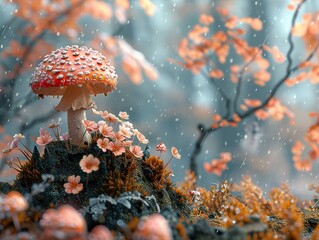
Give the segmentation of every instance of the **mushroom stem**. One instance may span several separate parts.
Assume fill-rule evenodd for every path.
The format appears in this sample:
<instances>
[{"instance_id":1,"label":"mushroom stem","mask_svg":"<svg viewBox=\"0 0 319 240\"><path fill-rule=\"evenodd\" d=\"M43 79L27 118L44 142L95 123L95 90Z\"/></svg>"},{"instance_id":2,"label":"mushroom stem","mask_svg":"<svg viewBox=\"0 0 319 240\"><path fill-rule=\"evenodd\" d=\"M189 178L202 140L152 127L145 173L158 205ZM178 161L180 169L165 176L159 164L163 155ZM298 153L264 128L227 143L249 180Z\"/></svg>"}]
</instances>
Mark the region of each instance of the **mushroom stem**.
<instances>
[{"instance_id":1,"label":"mushroom stem","mask_svg":"<svg viewBox=\"0 0 319 240\"><path fill-rule=\"evenodd\" d=\"M90 134L86 132L86 129L82 123L82 120L86 120L86 115L85 111L95 106L95 105L90 96L90 93L86 86L73 86L67 87L59 104L54 108L58 111L67 111L68 119L68 124L69 136L73 144L77 144L81 145L85 142L90 143L91 138Z\"/></svg>"},{"instance_id":2,"label":"mushroom stem","mask_svg":"<svg viewBox=\"0 0 319 240\"><path fill-rule=\"evenodd\" d=\"M91 137L89 133L87 132L85 127L82 122L82 120L86 120L86 111L85 109L81 109L75 110L70 109L67 111L68 125L69 136L70 138L72 143L75 144L81 145L85 142L89 143L91 141Z\"/></svg>"}]
</instances>

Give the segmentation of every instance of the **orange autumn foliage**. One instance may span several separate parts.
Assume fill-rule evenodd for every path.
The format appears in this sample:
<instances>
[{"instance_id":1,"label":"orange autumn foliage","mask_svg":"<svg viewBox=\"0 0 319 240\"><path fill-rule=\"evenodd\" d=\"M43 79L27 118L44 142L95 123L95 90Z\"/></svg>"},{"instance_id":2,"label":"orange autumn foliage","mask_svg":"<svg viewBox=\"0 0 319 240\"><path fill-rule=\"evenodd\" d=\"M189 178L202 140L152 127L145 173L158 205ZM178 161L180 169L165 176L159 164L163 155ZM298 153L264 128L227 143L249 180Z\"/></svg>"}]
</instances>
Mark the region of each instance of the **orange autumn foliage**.
<instances>
[{"instance_id":1,"label":"orange autumn foliage","mask_svg":"<svg viewBox=\"0 0 319 240\"><path fill-rule=\"evenodd\" d=\"M209 25L214 22L214 18L212 16L204 14L202 14L199 19L199 22L206 25Z\"/></svg>"},{"instance_id":2,"label":"orange autumn foliage","mask_svg":"<svg viewBox=\"0 0 319 240\"><path fill-rule=\"evenodd\" d=\"M305 13L302 18L302 20L300 23L296 23L293 28L293 32L294 36L302 37L304 41L306 47L308 51L310 51L314 49L318 42L319 38L319 12L314 12L316 13Z\"/></svg>"},{"instance_id":3,"label":"orange autumn foliage","mask_svg":"<svg viewBox=\"0 0 319 240\"><path fill-rule=\"evenodd\" d=\"M232 159L231 153L227 152L222 152L221 154L220 152L220 157L217 159L215 159L211 160L211 163L204 163L204 168L206 172L211 173L216 175L221 176L222 172L227 169L227 165Z\"/></svg>"},{"instance_id":4,"label":"orange autumn foliage","mask_svg":"<svg viewBox=\"0 0 319 240\"><path fill-rule=\"evenodd\" d=\"M252 36L251 32L263 30L263 20L258 18L236 16L229 9L217 6L210 19L208 14L201 15L198 23L191 28L187 38L181 40L178 52L181 60L178 64L190 70L194 74L201 74L214 83L216 89L226 107L222 107L223 115L215 114L209 128L203 128L196 144L200 145L208 134L224 127L236 127L241 120L253 115L259 120L271 119L278 121L288 118L291 125L295 124L293 112L275 96L282 85L293 86L307 80L312 84L319 84L319 66L318 62L319 52L319 12L305 13L300 10L307 1L301 0L292 0L287 8L293 11L291 28L284 46L289 48L285 53L276 45L270 47L268 37L257 46L250 43L248 33ZM294 162L296 169L309 171L312 166L312 161L319 156L319 147L315 133L319 128L312 126L306 136L306 142L310 145L309 158L302 159L301 155L295 154ZM257 99L245 99L253 95L246 91L245 87L252 83L256 85L255 93L268 91L268 94ZM295 57L297 42L296 37L300 37L305 44L307 52L301 56ZM273 75L279 68L283 68L282 75ZM216 81L220 79L231 82L227 85ZM197 155L197 148L191 158L191 162ZM216 161L205 167L218 165ZM260 90L267 85L268 90Z\"/></svg>"},{"instance_id":5,"label":"orange autumn foliage","mask_svg":"<svg viewBox=\"0 0 319 240\"><path fill-rule=\"evenodd\" d=\"M294 120L294 115L291 110L290 110L285 106L283 105L279 99L274 98L273 97L263 109L260 109L255 112L255 116L260 119L264 120L268 118L271 118L277 121L283 120L285 118L283 117L288 117L290 120L292 124Z\"/></svg>"},{"instance_id":6,"label":"orange autumn foliage","mask_svg":"<svg viewBox=\"0 0 319 240\"><path fill-rule=\"evenodd\" d=\"M270 47L266 45L263 45L263 47L267 52L271 54L273 58L276 62L281 63L285 62L286 58L279 50L278 47L274 46L275 47Z\"/></svg>"},{"instance_id":7,"label":"orange autumn foliage","mask_svg":"<svg viewBox=\"0 0 319 240\"><path fill-rule=\"evenodd\" d=\"M52 43L54 41L49 41L44 37L47 35L51 37L67 37L71 44L76 42L83 30L80 21L83 17L89 17L97 21L109 21L114 18L121 24L125 24L130 10L130 1L126 0L117 0L113 3L99 0L73 0L69 1L65 0L39 1L13 0L7 0L8 4L12 4L15 9L13 13L14 18L20 19L24 21L25 27L21 29L12 30L17 32L19 36L28 40L26 45L19 40L13 40L9 43L10 47L5 48L1 53L2 58L13 58L20 59L22 63L15 66L16 68L8 77L14 78L16 73L22 74L30 68L30 66L35 66L39 60L47 53L56 48ZM102 43L106 47L100 51L113 61L115 57L119 56L123 57L123 61L122 65L125 65L126 72L133 83L137 84L141 83L143 77L139 77L137 73L140 67L144 71L145 76L153 80L157 79L158 75L157 71L144 57L140 52L136 51L127 43L124 40L111 35L105 36L105 32L101 33L97 33L95 38L90 39L89 46L100 49ZM144 10L147 15L154 15L156 7L150 0L141 0L137 3ZM121 48L124 44L126 51L122 52ZM130 71L136 72L132 76ZM127 59L133 60L129 63Z\"/></svg>"},{"instance_id":8,"label":"orange autumn foliage","mask_svg":"<svg viewBox=\"0 0 319 240\"><path fill-rule=\"evenodd\" d=\"M209 72L209 76L213 78L219 79L223 78L224 74L222 70L215 68L217 69L214 69Z\"/></svg>"},{"instance_id":9,"label":"orange autumn foliage","mask_svg":"<svg viewBox=\"0 0 319 240\"><path fill-rule=\"evenodd\" d=\"M262 104L260 100L258 99L245 99L244 101L247 106L250 107L255 108L253 107L258 107Z\"/></svg>"},{"instance_id":10,"label":"orange autumn foliage","mask_svg":"<svg viewBox=\"0 0 319 240\"><path fill-rule=\"evenodd\" d=\"M227 31L221 31L211 32L207 25L214 24L214 17L206 14L201 15L199 19L199 24L197 24L188 32L188 38L184 38L180 43L178 50L179 55L182 59L181 65L189 69L195 74L201 72L204 66L209 65L212 55L216 56L217 59L220 64L226 64L230 51L235 50L238 55L242 58L245 63L252 61L265 70L269 65L268 62L262 55L257 47L250 46L245 39L246 29L242 28L241 23L248 24L253 30L260 31L262 28L262 23L259 19L251 18L239 18L236 16L230 16L227 9L217 8L217 12L221 18ZM224 75L221 70L217 69L210 72L213 78L220 78ZM279 61L283 61L278 49L274 48L273 51ZM259 76L264 78L261 80L256 80L256 83L263 86L266 81L264 76ZM235 75L230 75L233 82L237 82Z\"/></svg>"},{"instance_id":11,"label":"orange autumn foliage","mask_svg":"<svg viewBox=\"0 0 319 240\"><path fill-rule=\"evenodd\" d=\"M296 141L294 145L292 147L291 151L293 155L293 160L295 167L298 171L311 171L313 166L314 161L318 160L319 156L319 113L317 112L311 112L310 111L309 116L316 119L316 122L308 128L308 129L303 142L300 140ZM303 155L305 154L305 150L307 150L306 156L304 159Z\"/></svg>"}]
</instances>

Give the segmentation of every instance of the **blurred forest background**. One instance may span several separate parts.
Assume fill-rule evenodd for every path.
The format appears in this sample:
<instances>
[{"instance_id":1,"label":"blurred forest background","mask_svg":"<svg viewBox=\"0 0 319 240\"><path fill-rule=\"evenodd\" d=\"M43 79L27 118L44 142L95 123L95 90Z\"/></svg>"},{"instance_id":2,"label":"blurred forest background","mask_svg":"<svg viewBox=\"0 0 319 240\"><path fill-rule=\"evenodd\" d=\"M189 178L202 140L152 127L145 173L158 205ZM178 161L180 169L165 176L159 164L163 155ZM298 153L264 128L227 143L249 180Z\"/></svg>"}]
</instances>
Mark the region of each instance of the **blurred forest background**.
<instances>
[{"instance_id":1,"label":"blurred forest background","mask_svg":"<svg viewBox=\"0 0 319 240\"><path fill-rule=\"evenodd\" d=\"M217 0L151 0L120 1L112 0L38 0L0 0L1 17L0 24L0 117L1 132L0 138L3 149L13 134L22 132L26 137L27 145L32 148L40 127L45 127L51 122L60 119L66 123L66 113L55 113L53 106L57 105L58 100L50 97L38 100L28 87L31 75L39 61L52 50L67 45L85 45L101 52L113 62L119 76L118 89L106 97L102 96L95 97L98 109L116 114L120 111L127 111L134 126L147 136L150 141L151 153L156 155L155 148L158 143L164 142L168 148L175 146L179 149L182 156L181 161L171 161L175 182L183 180L186 171L189 167L189 159L198 135L198 124L211 125L213 115L223 111L225 107L220 95L208 80L200 74L195 75L174 62L182 61L178 54L179 43L197 23L201 14L214 14L216 7L223 7L228 9L233 16L259 18L263 23L263 29L257 32L249 30L245 37L250 45L257 46L265 42L272 46L276 45L284 54L288 49L287 37L290 31L293 12L288 10L287 5L292 1L284 0L251 1ZM236 128L227 127L209 135L197 160L199 164L199 185L208 186L226 179L236 183L244 175L249 175L266 191L282 182L288 182L295 194L305 196L310 193L306 188L307 184L318 182L318 164L316 163L310 172L296 172L292 160L291 148L296 141L302 140L309 126L314 123L314 119L308 116L309 111L318 111L318 86L305 81L291 88L283 86L276 95L295 115L295 125L288 124L291 119L259 121L253 116L246 119ZM218 157L220 152L232 152L233 160L228 164L228 168L220 177L204 172L203 163ZM309 0L302 6L301 13L319 11L319 1ZM256 93L256 86L249 84L245 88L245 92L251 92L255 99L269 91L268 84ZM304 43L299 39L294 39L295 46L292 57L296 59L305 52ZM272 64L272 81L279 79L283 74L283 64ZM218 82L230 97L233 93L234 85L227 78ZM212 32L224 29L215 22L211 29ZM88 118L97 120L95 115L88 111ZM171 157L168 152L162 157L167 160ZM64 133L67 124L62 124Z\"/></svg>"}]
</instances>

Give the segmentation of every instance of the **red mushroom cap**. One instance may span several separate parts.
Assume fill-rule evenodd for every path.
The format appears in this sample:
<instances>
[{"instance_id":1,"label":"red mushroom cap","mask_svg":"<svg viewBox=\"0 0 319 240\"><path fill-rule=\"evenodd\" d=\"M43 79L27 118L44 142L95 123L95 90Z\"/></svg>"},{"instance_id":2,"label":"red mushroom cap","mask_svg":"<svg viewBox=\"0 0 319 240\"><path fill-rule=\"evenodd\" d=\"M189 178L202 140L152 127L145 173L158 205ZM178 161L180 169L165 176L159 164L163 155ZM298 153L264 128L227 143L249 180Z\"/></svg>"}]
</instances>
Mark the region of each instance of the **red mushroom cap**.
<instances>
[{"instance_id":1,"label":"red mushroom cap","mask_svg":"<svg viewBox=\"0 0 319 240\"><path fill-rule=\"evenodd\" d=\"M63 95L66 90L66 87L73 86L85 86L91 95L101 94L102 93L106 94L116 88L117 82L117 75L114 68L101 53L85 46L72 45L61 48L51 52L51 54L45 56L43 60L36 69L31 80L30 85L34 92L39 95L51 95L56 96Z\"/></svg>"}]
</instances>

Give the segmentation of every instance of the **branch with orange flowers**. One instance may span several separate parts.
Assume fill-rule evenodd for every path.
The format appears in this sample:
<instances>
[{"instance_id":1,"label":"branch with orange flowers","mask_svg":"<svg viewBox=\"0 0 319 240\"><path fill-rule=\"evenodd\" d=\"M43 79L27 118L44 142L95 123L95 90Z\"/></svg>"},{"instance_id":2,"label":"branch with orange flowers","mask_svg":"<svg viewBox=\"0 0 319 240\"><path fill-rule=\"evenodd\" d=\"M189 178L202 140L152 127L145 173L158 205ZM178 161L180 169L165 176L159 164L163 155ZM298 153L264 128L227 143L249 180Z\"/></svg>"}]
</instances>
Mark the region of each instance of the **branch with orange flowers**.
<instances>
[{"instance_id":1,"label":"branch with orange flowers","mask_svg":"<svg viewBox=\"0 0 319 240\"><path fill-rule=\"evenodd\" d=\"M190 170L194 172L196 177L198 174L197 156L201 153L202 146L209 134L210 134L226 126L236 126L239 122L264 108L270 107L278 102L273 98L280 88L290 77L294 73L299 69L301 65L305 65L313 58L319 47L319 43L315 46L307 57L297 65L293 66L292 53L295 47L292 37L293 37L293 27L295 26L297 17L301 7L307 0L303 0L296 6L291 23L291 31L289 32L288 39L289 48L287 54L287 67L284 76L272 87L270 89L269 93L262 102L258 100L258 104L251 100L251 108L247 109L242 113L237 106L239 101L242 82L243 82L244 72L252 63L264 46L261 45L251 59L245 63L238 73L238 76L235 95L234 99L230 99L218 85L215 85L219 93L226 102L226 112L223 117L218 118L215 123L208 127L206 127L202 124L198 124L199 135L195 143L195 145L190 157ZM206 77L215 82L211 77L206 75ZM234 109L231 109L232 105Z\"/></svg>"}]
</instances>

